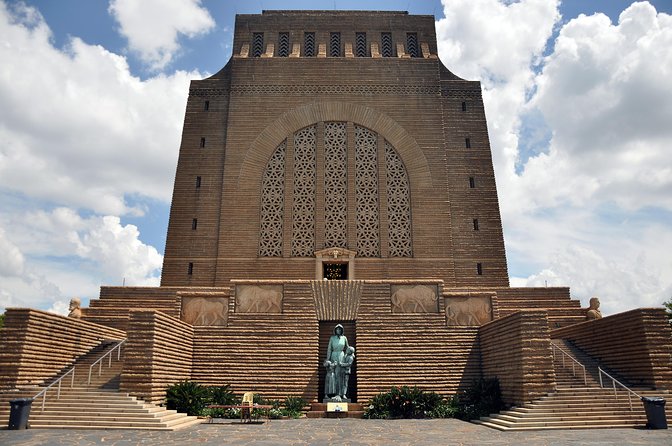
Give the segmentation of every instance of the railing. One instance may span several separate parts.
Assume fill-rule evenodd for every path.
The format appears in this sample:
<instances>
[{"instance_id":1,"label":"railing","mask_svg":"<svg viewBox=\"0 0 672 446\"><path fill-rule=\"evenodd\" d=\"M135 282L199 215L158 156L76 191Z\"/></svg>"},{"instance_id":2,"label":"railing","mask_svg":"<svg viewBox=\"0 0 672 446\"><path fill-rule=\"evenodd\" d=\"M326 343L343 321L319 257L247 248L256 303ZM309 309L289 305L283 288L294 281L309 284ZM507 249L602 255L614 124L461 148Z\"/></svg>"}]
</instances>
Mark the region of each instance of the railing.
<instances>
[{"instance_id":1,"label":"railing","mask_svg":"<svg viewBox=\"0 0 672 446\"><path fill-rule=\"evenodd\" d=\"M628 392L628 399L631 412L633 409L632 404L631 395L635 395L640 401L643 398L638 394L614 378L598 366L600 385L601 388L604 388L602 376L603 374L612 380L612 386L614 391L614 395L617 399L617 390L616 386L617 384Z\"/></svg>"},{"instance_id":2,"label":"railing","mask_svg":"<svg viewBox=\"0 0 672 446\"><path fill-rule=\"evenodd\" d=\"M583 371L584 385L587 385L587 375L585 366L578 361L568 353L558 346L552 343L553 351L553 355L555 360L556 349L562 353L562 364L563 368L567 368L565 361L565 357L569 358L572 362L571 361L572 367L572 373L575 378L576 376L576 368L580 367Z\"/></svg>"},{"instance_id":3,"label":"railing","mask_svg":"<svg viewBox=\"0 0 672 446\"><path fill-rule=\"evenodd\" d=\"M35 401L38 397L42 396L42 403L41 410L43 413L44 409L46 400L47 392L50 388L56 384L58 384L57 393L57 399L60 399L61 387L61 382L67 375L72 374L71 383L71 389L74 385L75 371L75 366L74 366L59 378L41 391L33 398Z\"/></svg>"},{"instance_id":4,"label":"railing","mask_svg":"<svg viewBox=\"0 0 672 446\"><path fill-rule=\"evenodd\" d=\"M120 361L121 347L126 341L124 338L111 349L92 364L89 368L87 385L90 385L93 368L97 365L99 366L98 376L101 376L102 372L102 364L104 359L108 357L108 367L111 367L112 363L112 354L116 349L117 355L117 361Z\"/></svg>"}]
</instances>

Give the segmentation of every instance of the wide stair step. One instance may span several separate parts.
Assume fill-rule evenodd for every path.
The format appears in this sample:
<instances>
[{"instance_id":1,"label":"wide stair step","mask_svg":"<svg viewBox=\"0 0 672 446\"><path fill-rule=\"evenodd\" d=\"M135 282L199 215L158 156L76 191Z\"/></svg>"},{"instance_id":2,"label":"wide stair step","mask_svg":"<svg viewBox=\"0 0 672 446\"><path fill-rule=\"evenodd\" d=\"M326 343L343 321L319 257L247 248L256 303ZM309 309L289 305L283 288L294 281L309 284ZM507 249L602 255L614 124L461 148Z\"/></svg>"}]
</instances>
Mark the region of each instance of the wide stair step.
<instances>
[{"instance_id":1,"label":"wide stair step","mask_svg":"<svg viewBox=\"0 0 672 446\"><path fill-rule=\"evenodd\" d=\"M580 429L642 427L646 425L647 419L643 404L637 397L621 389L617 390L615 395L612 388L601 388L599 383L598 362L565 340L554 339L555 350L554 363L556 374L556 392L517 407L473 421L478 424L503 431L509 430L516 431L556 429ZM640 396L662 396L669 400L669 392L638 388L632 388ZM666 409L668 419L672 419L672 405L668 405ZM586 371L585 376L583 370L575 361L584 366ZM567 354L560 353L559 348Z\"/></svg>"}]
</instances>

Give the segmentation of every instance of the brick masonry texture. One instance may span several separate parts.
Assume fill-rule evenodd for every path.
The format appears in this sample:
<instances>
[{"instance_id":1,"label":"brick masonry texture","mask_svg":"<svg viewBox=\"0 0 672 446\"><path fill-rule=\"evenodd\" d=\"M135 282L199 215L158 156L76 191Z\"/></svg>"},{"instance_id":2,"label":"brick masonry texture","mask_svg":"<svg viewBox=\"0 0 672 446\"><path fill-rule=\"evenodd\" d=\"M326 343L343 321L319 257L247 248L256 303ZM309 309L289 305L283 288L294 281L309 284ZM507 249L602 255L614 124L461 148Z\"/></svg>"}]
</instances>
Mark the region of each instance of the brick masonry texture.
<instances>
[{"instance_id":1,"label":"brick masonry texture","mask_svg":"<svg viewBox=\"0 0 672 446\"><path fill-rule=\"evenodd\" d=\"M555 375L550 340L547 313L543 310L520 310L520 311L488 323L478 328L481 348L483 378L498 378L502 392L502 397L505 402L511 404L520 404L548 394L555 389Z\"/></svg>"},{"instance_id":2,"label":"brick masonry texture","mask_svg":"<svg viewBox=\"0 0 672 446\"><path fill-rule=\"evenodd\" d=\"M38 310L11 308L6 310L5 323L0 333L0 388L10 388L29 385L40 385L53 378L57 373L73 364L77 358L98 345L104 340L121 340L127 336L123 331L82 320L69 318Z\"/></svg>"},{"instance_id":3,"label":"brick masonry texture","mask_svg":"<svg viewBox=\"0 0 672 446\"><path fill-rule=\"evenodd\" d=\"M176 178L161 285L180 286L222 286L237 278L314 279L314 259L290 257L287 251L279 258L258 258L262 174L277 145L303 127L326 121L346 121L369 128L394 146L407 170L410 184L413 258L357 258L355 274L357 279L439 278L450 286L509 286L501 225L484 110L479 83L459 79L441 64L437 57L433 17L391 12L374 13L265 11L262 15L237 15L232 59L221 71L210 78L192 82L187 108ZM391 32L394 42L405 45L407 32L417 33L418 43L426 43L424 57L302 57L303 33L314 31L317 43L326 43L331 32L341 32L341 42L353 44L356 32L367 32L367 45L380 44L381 32ZM299 57L240 57L244 46L251 45L252 33L264 32L264 46L275 45L279 32L289 32L290 45L299 44ZM315 251L329 247L324 245L323 222L317 221ZM316 203L324 203L324 190L318 187ZM386 208L381 204L381 225L385 225ZM479 219L480 229L474 232L471 220ZM476 264L481 262L484 274L478 276ZM475 177L475 188L469 188L469 176ZM196 231L191 228L193 218L199 219ZM471 148L465 148L465 137L471 140ZM201 187L195 188L197 176L201 176ZM381 230L381 244L385 246L385 233ZM187 274L189 262L193 264L192 275ZM354 235L354 220L347 230ZM291 226L291 216L285 215L287 226ZM379 189L384 190L384 176Z\"/></svg>"},{"instance_id":4,"label":"brick masonry texture","mask_svg":"<svg viewBox=\"0 0 672 446\"><path fill-rule=\"evenodd\" d=\"M79 321L25 309L9 310L0 348L0 385L8 387L45 381L103 339L127 337L119 389L151 402L163 402L167 386L187 378L208 385L231 385L236 393L255 391L270 399L295 395L314 402L322 398L325 347L334 324L342 322L357 350L350 395L361 403L396 385L414 385L449 396L482 377L499 377L506 402L519 404L556 389L550 337L566 337L637 383L664 387L670 384L670 331L661 310L640 310L585 323L585 311L565 287L510 289L492 160L480 84L458 78L438 60L433 17L396 12L298 11L266 11L259 15L238 15L234 32L233 57L218 74L191 82L179 155L160 287L104 287ZM308 178L315 178L313 230L315 256L291 257L294 224L308 219L293 206L294 191L302 200L308 193L294 186L311 183L294 164L294 153L309 153L304 144L295 144L294 133L315 126L315 164ZM348 180L338 188L347 215L337 215L339 237L347 246L328 246L325 202L327 180L325 122L345 123L345 143L331 143L347 154L335 169ZM279 257L260 257L262 183L269 161L282 143L285 150L283 183L273 169L272 188L283 200L269 199L274 211L285 209L268 233L280 234L267 252ZM376 186L380 194L366 211L377 215L378 227L360 233L379 233L379 257L357 256L358 238L357 196L371 197ZM411 257L391 257L391 221L409 222L386 206L389 198L410 204ZM446 300L472 297L492 302L487 318L459 327L469 317L447 320ZM356 128L375 133L368 146L367 187L357 190ZM322 262L348 262L348 281L322 281ZM402 295L413 311L418 308L417 299L430 299L427 312L411 312L392 302L392 294L398 289L426 291ZM393 147L398 182L402 187L386 190L388 167L385 146ZM366 57L356 57L355 33L366 32ZM307 57L303 32L315 33L315 55ZM393 54L383 58L381 33L391 33ZM420 53L411 58L406 43L408 33L415 33ZM288 57L279 57L279 33L289 33ZM332 32L340 33L339 57L329 57ZM200 317L182 315L184 298L201 310ZM267 307L241 304L262 295ZM262 46L256 49L253 36L263 32Z\"/></svg>"},{"instance_id":5,"label":"brick masonry texture","mask_svg":"<svg viewBox=\"0 0 672 446\"><path fill-rule=\"evenodd\" d=\"M630 311L554 330L550 333L552 337L570 340L577 346L600 361L606 367L617 373L631 385L646 387L672 389L672 338L670 324L663 308L644 308Z\"/></svg>"}]
</instances>

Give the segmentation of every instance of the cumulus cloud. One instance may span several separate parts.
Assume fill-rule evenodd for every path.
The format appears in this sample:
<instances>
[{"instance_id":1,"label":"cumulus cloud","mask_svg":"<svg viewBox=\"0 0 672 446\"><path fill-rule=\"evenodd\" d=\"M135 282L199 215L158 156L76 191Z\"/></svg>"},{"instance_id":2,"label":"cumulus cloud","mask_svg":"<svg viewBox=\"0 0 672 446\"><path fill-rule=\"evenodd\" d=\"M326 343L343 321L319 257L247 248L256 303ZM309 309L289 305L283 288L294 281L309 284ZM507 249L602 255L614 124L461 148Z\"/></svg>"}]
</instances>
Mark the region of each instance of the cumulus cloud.
<instances>
[{"instance_id":1,"label":"cumulus cloud","mask_svg":"<svg viewBox=\"0 0 672 446\"><path fill-rule=\"evenodd\" d=\"M206 8L202 7L200 0L145 0L141 1L129 0L111 0L109 10L119 24L121 34L127 38L131 49L135 52L154 69L160 69L166 66L180 49L178 38L180 34L191 38L208 32L215 26L215 22Z\"/></svg>"},{"instance_id":2,"label":"cumulus cloud","mask_svg":"<svg viewBox=\"0 0 672 446\"><path fill-rule=\"evenodd\" d=\"M554 132L548 156L538 158L526 167L525 176L534 188L546 191L539 196L546 202L567 201L583 205L588 201L612 201L625 208L633 210L648 206L672 208L672 166L668 149L672 146L672 92L669 83L672 78L672 16L657 12L651 4L644 2L633 4L621 13L617 24L613 24L607 16L599 14L572 19L560 30L553 53L546 58L543 70L537 79L538 91L531 104L540 110ZM550 186L571 176L575 178L568 187L556 189Z\"/></svg>"},{"instance_id":3,"label":"cumulus cloud","mask_svg":"<svg viewBox=\"0 0 672 446\"><path fill-rule=\"evenodd\" d=\"M22 306L52 307L55 312L61 311L60 301L67 302L69 297L76 296L87 298L97 297L98 287L102 284L122 284L144 286L158 286L162 255L153 247L141 242L137 228L133 225L122 225L119 218L114 216L98 216L82 217L73 210L66 208L58 208L48 212L43 210L19 212L0 216L0 257L18 253L23 263L22 269L14 268L0 270L0 290L2 297L0 304L7 306L21 302Z\"/></svg>"},{"instance_id":4,"label":"cumulus cloud","mask_svg":"<svg viewBox=\"0 0 672 446\"><path fill-rule=\"evenodd\" d=\"M59 301L55 301L52 305L47 311L50 312L64 316L67 316L69 313L69 301L65 300L57 300Z\"/></svg>"},{"instance_id":5,"label":"cumulus cloud","mask_svg":"<svg viewBox=\"0 0 672 446\"><path fill-rule=\"evenodd\" d=\"M534 67L539 62L559 17L558 0L522 0L518 2L505 2L498 0L442 0L445 17L436 22L439 56L449 69L459 76L471 80L481 80L494 161L497 171L497 182L501 191L515 178L515 166L518 159L520 116L526 105L527 96L534 86Z\"/></svg>"},{"instance_id":6,"label":"cumulus cloud","mask_svg":"<svg viewBox=\"0 0 672 446\"><path fill-rule=\"evenodd\" d=\"M634 307L658 305L672 294L672 228L668 225L672 203L672 175L669 152L672 141L672 90L668 89L672 72L672 22L669 15L657 12L648 2L635 3L623 11L615 25L605 14L581 15L561 26L557 0L537 0L513 2L492 0L462 1L444 1L446 18L436 22L440 56L447 67L460 76L482 82L510 267L513 286L571 286L573 296L587 304L590 295L600 295L606 315ZM535 134L529 128L543 129Z\"/></svg>"},{"instance_id":7,"label":"cumulus cloud","mask_svg":"<svg viewBox=\"0 0 672 446\"><path fill-rule=\"evenodd\" d=\"M0 188L19 192L25 196L76 208L89 209L102 214L121 215L131 212L137 214L144 212L142 206L127 204L129 196L169 201L180 138L180 134L190 79L203 77L198 73L178 71L170 75L158 75L143 81L131 74L125 58L96 45L89 45L77 38L72 38L64 51L52 47L50 29L36 10L19 4L8 6L0 2L0 58L3 62L0 76Z\"/></svg>"}]
</instances>

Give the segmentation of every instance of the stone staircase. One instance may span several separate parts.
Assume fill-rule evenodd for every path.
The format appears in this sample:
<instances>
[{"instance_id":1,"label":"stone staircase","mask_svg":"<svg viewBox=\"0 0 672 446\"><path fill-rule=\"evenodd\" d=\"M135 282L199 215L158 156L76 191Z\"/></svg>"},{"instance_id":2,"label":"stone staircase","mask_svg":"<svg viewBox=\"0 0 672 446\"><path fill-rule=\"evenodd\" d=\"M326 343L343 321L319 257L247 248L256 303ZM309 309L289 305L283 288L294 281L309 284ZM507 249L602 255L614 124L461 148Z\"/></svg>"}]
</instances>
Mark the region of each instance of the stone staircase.
<instances>
[{"instance_id":1,"label":"stone staircase","mask_svg":"<svg viewBox=\"0 0 672 446\"><path fill-rule=\"evenodd\" d=\"M29 428L104 429L130 429L175 430L188 427L201 422L197 417L190 416L147 403L125 393L119 393L119 378L123 362L123 350L121 356L122 361L117 361L117 353L113 351L111 365L108 358L103 359L101 368L96 364L91 375L91 384L88 383L90 365L117 344L114 342L104 342L76 361L74 384L71 388L71 375L66 376L61 383L60 398L57 398L56 385L48 390L44 410L42 410L42 396L33 402L29 419ZM33 397L45 387L30 387L0 393L0 425L7 426L9 418L9 401L20 397ZM68 370L64 370L53 381Z\"/></svg>"},{"instance_id":2,"label":"stone staircase","mask_svg":"<svg viewBox=\"0 0 672 446\"><path fill-rule=\"evenodd\" d=\"M562 361L562 354L556 354L554 359L557 387L556 392L518 407L482 418L473 422L503 431L515 431L551 429L584 429L607 428L642 427L646 425L647 420L643 404L633 395L629 401L627 392L621 389L615 392L605 382L605 389L600 388L596 360L582 352L563 340L553 340L554 344L569 353L573 357L586 366L586 383L584 383L583 370L575 366L573 374L570 361L566 357L564 368ZM661 396L669 401L671 394L667 391L657 391L649 389L633 388L640 396ZM672 419L672 407L668 404L666 408L667 418Z\"/></svg>"}]
</instances>

